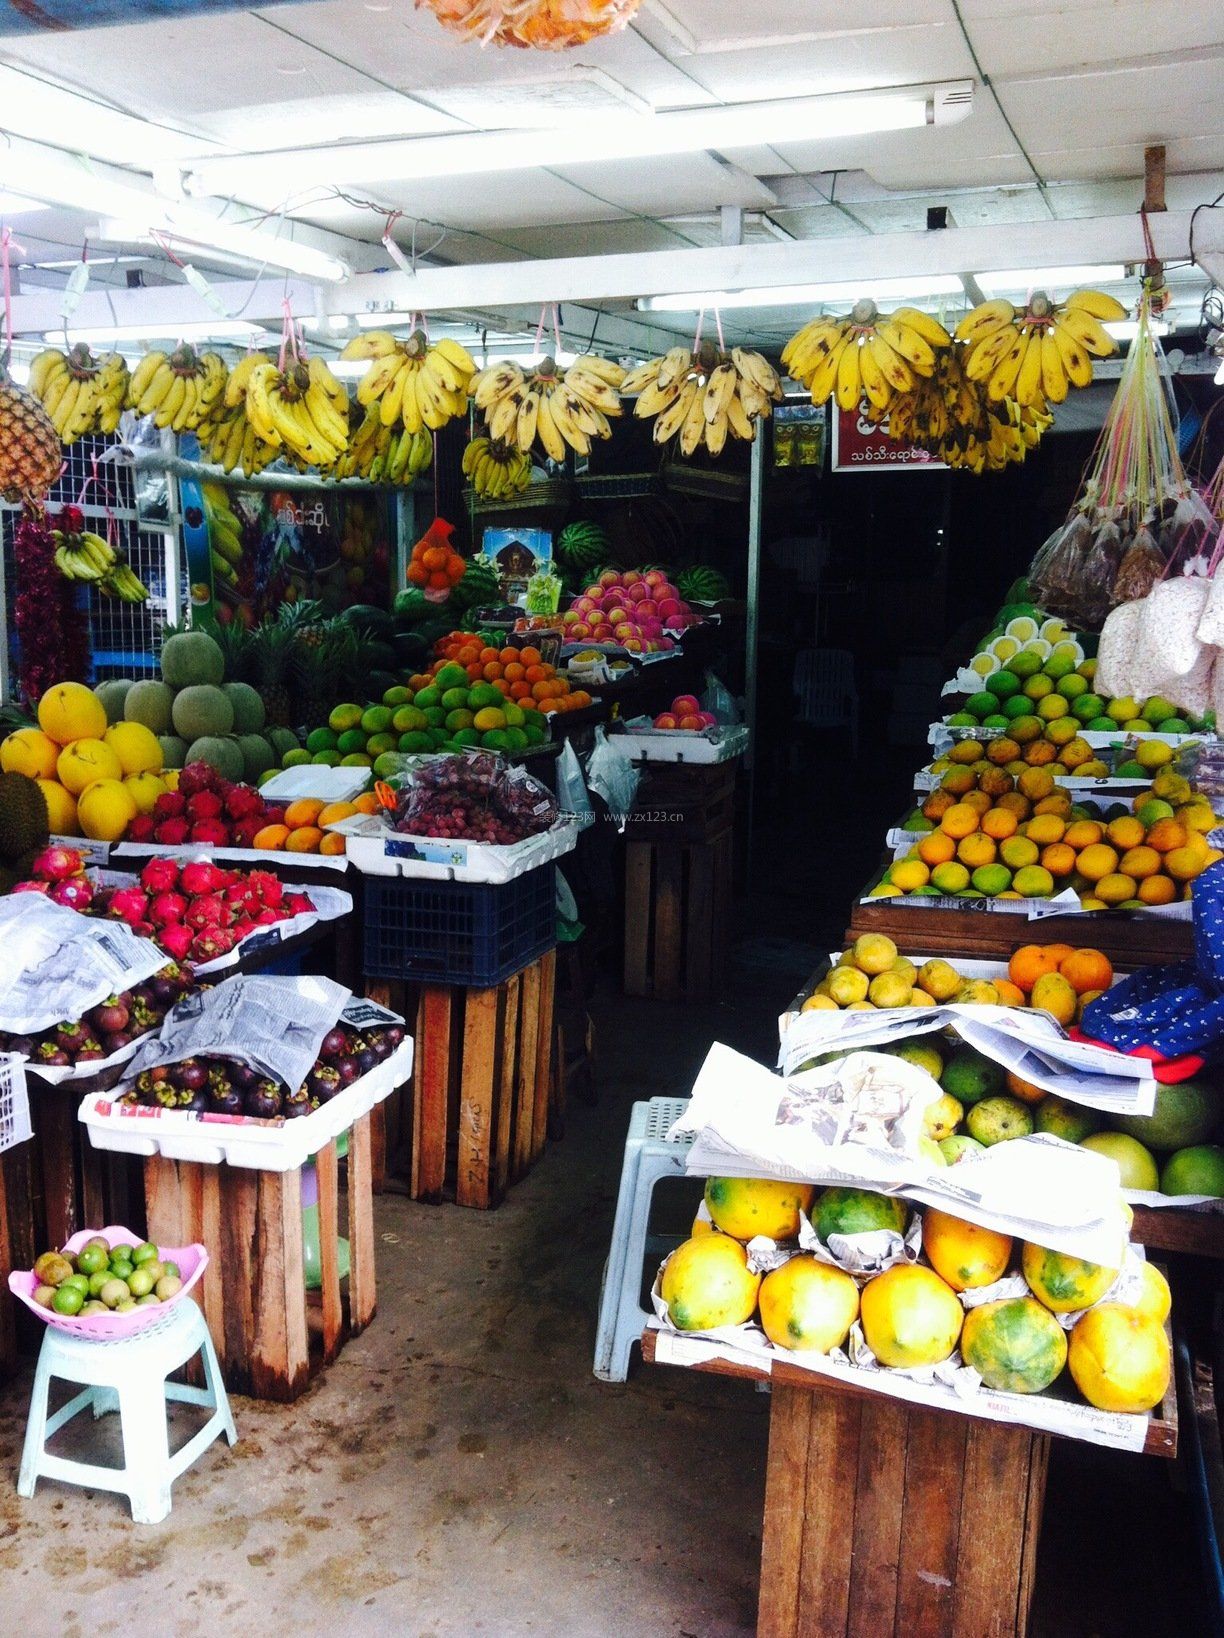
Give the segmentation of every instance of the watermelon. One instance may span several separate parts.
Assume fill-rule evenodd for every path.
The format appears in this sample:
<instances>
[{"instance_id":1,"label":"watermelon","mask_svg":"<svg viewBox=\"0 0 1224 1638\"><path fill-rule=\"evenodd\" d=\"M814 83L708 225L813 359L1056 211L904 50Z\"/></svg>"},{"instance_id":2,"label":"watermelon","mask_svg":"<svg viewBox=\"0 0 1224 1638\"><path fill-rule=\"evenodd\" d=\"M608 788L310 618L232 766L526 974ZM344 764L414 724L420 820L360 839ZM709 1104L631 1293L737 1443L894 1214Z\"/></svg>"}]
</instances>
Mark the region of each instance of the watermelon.
<instances>
[{"instance_id":1,"label":"watermelon","mask_svg":"<svg viewBox=\"0 0 1224 1638\"><path fill-rule=\"evenodd\" d=\"M431 616L435 606L429 601L418 587L409 587L397 593L394 602L394 623L401 630L424 621Z\"/></svg>"},{"instance_id":2,"label":"watermelon","mask_svg":"<svg viewBox=\"0 0 1224 1638\"><path fill-rule=\"evenodd\" d=\"M342 617L347 625L365 630L374 638L389 641L393 634L394 624L391 614L386 610L369 604L354 604L344 611Z\"/></svg>"},{"instance_id":3,"label":"watermelon","mask_svg":"<svg viewBox=\"0 0 1224 1638\"><path fill-rule=\"evenodd\" d=\"M464 610L501 601L500 581L495 567L488 559L477 558L470 561L462 578L452 592L452 599Z\"/></svg>"},{"instance_id":4,"label":"watermelon","mask_svg":"<svg viewBox=\"0 0 1224 1638\"><path fill-rule=\"evenodd\" d=\"M605 532L601 526L588 520L580 520L566 526L557 538L557 554L562 561L581 567L592 568L597 564L606 560L610 553L609 541Z\"/></svg>"},{"instance_id":5,"label":"watermelon","mask_svg":"<svg viewBox=\"0 0 1224 1638\"><path fill-rule=\"evenodd\" d=\"M677 572L675 583L680 596L687 601L712 603L730 597L730 587L726 577L717 569L704 565L697 565Z\"/></svg>"}]
</instances>

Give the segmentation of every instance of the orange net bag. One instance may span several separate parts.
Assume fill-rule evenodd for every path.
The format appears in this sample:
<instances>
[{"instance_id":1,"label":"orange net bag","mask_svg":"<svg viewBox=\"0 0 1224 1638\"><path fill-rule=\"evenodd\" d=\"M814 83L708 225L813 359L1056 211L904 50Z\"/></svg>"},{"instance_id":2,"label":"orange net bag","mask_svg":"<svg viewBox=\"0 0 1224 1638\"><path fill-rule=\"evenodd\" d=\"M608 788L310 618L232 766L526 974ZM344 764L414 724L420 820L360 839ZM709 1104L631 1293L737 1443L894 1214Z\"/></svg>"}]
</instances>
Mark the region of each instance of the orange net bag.
<instances>
[{"instance_id":1,"label":"orange net bag","mask_svg":"<svg viewBox=\"0 0 1224 1638\"><path fill-rule=\"evenodd\" d=\"M469 39L530 49L564 50L622 29L638 10L643 0L417 0L417 5L431 11L443 25Z\"/></svg>"}]
</instances>

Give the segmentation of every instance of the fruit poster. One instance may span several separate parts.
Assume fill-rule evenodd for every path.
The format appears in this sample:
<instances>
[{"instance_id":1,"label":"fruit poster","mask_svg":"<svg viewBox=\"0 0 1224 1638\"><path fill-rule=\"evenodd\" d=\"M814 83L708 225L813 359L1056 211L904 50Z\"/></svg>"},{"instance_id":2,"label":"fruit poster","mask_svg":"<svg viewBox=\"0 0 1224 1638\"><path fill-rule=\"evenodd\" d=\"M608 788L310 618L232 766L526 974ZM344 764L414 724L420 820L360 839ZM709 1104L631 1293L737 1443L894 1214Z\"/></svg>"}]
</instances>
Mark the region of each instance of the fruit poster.
<instances>
[{"instance_id":1,"label":"fruit poster","mask_svg":"<svg viewBox=\"0 0 1224 1638\"><path fill-rule=\"evenodd\" d=\"M488 527L484 532L482 550L483 557L492 563L498 575L502 602L538 614L555 613L558 606L561 584L553 569L553 545L551 531L534 528L513 529Z\"/></svg>"},{"instance_id":2,"label":"fruit poster","mask_svg":"<svg viewBox=\"0 0 1224 1638\"><path fill-rule=\"evenodd\" d=\"M836 408L832 421L832 471L837 472L860 472L894 469L923 470L947 470L946 464L922 449L901 443L889 437L883 429L862 418L859 412Z\"/></svg>"}]
</instances>

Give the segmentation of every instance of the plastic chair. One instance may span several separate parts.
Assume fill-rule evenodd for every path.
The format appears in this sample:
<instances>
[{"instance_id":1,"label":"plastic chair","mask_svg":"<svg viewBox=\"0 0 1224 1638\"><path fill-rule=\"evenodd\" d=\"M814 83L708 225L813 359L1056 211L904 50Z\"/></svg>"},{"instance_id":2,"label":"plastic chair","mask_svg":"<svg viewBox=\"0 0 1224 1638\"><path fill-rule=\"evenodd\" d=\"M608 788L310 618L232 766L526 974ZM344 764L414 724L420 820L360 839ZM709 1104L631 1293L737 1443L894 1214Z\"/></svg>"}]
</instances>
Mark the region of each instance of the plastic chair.
<instances>
[{"instance_id":1,"label":"plastic chair","mask_svg":"<svg viewBox=\"0 0 1224 1638\"><path fill-rule=\"evenodd\" d=\"M682 1176L692 1139L686 1137L669 1142L666 1133L687 1107L687 1098L656 1098L634 1104L626 1143L611 1245L604 1273L593 1370L597 1377L609 1382L623 1382L627 1376L631 1350L652 1314L642 1306L640 1294L647 1255L672 1249L674 1240L647 1233L654 1186L662 1178Z\"/></svg>"},{"instance_id":2,"label":"plastic chair","mask_svg":"<svg viewBox=\"0 0 1224 1638\"><path fill-rule=\"evenodd\" d=\"M859 704L855 678L853 655L848 651L837 649L806 649L796 654L793 679L793 691L798 701L797 724L811 728L848 730L854 756L858 749L858 718Z\"/></svg>"},{"instance_id":3,"label":"plastic chair","mask_svg":"<svg viewBox=\"0 0 1224 1638\"><path fill-rule=\"evenodd\" d=\"M106 1343L77 1337L55 1328L46 1329L35 1376L17 1490L25 1500L33 1497L39 1476L127 1495L135 1523L158 1523L171 1513L171 1483L223 1432L232 1446L237 1434L212 1342L201 1309L189 1298L169 1309L164 1320L130 1336ZM46 1450L47 1440L88 1406L96 1418L116 1408L121 1416L124 1465L118 1469L53 1455ZM168 1399L211 1408L213 1415L172 1457L169 1453L165 1404ZM206 1386L202 1389L168 1381L168 1376L198 1353L202 1353ZM81 1385L85 1388L54 1414L48 1416L48 1391L52 1376Z\"/></svg>"}]
</instances>

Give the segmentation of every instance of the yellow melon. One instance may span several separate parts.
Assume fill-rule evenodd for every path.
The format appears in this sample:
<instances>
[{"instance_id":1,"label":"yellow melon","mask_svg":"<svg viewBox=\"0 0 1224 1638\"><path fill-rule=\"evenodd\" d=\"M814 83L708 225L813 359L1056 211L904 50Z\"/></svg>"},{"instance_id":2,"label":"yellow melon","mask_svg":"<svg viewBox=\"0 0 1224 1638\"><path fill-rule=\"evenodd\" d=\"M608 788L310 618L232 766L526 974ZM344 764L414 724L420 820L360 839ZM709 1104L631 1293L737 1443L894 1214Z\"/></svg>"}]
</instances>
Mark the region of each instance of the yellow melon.
<instances>
[{"instance_id":1,"label":"yellow melon","mask_svg":"<svg viewBox=\"0 0 1224 1638\"><path fill-rule=\"evenodd\" d=\"M89 737L77 740L66 746L57 759L57 774L60 781L73 795L79 797L88 785L99 779L118 781L122 780L123 770L116 752L99 738Z\"/></svg>"},{"instance_id":2,"label":"yellow melon","mask_svg":"<svg viewBox=\"0 0 1224 1638\"><path fill-rule=\"evenodd\" d=\"M79 739L101 739L107 728L106 711L100 699L85 685L72 682L56 684L44 694L39 702L37 716L42 732L63 747Z\"/></svg>"},{"instance_id":3,"label":"yellow melon","mask_svg":"<svg viewBox=\"0 0 1224 1638\"><path fill-rule=\"evenodd\" d=\"M103 737L118 757L124 776L160 771L164 762L164 755L158 737L142 723L125 721L108 727Z\"/></svg>"},{"instance_id":4,"label":"yellow melon","mask_svg":"<svg viewBox=\"0 0 1224 1638\"><path fill-rule=\"evenodd\" d=\"M68 836L80 836L76 799L65 787L56 780L48 778L39 778L37 782L46 802L49 830L53 835Z\"/></svg>"},{"instance_id":5,"label":"yellow melon","mask_svg":"<svg viewBox=\"0 0 1224 1638\"><path fill-rule=\"evenodd\" d=\"M93 781L81 794L78 803L78 815L81 828L85 837L110 842L119 841L137 812L136 802L123 782L115 779L104 778Z\"/></svg>"},{"instance_id":6,"label":"yellow melon","mask_svg":"<svg viewBox=\"0 0 1224 1638\"><path fill-rule=\"evenodd\" d=\"M0 744L0 770L7 772L18 772L35 779L54 778L60 746L39 729L27 728L10 733Z\"/></svg>"}]
</instances>

